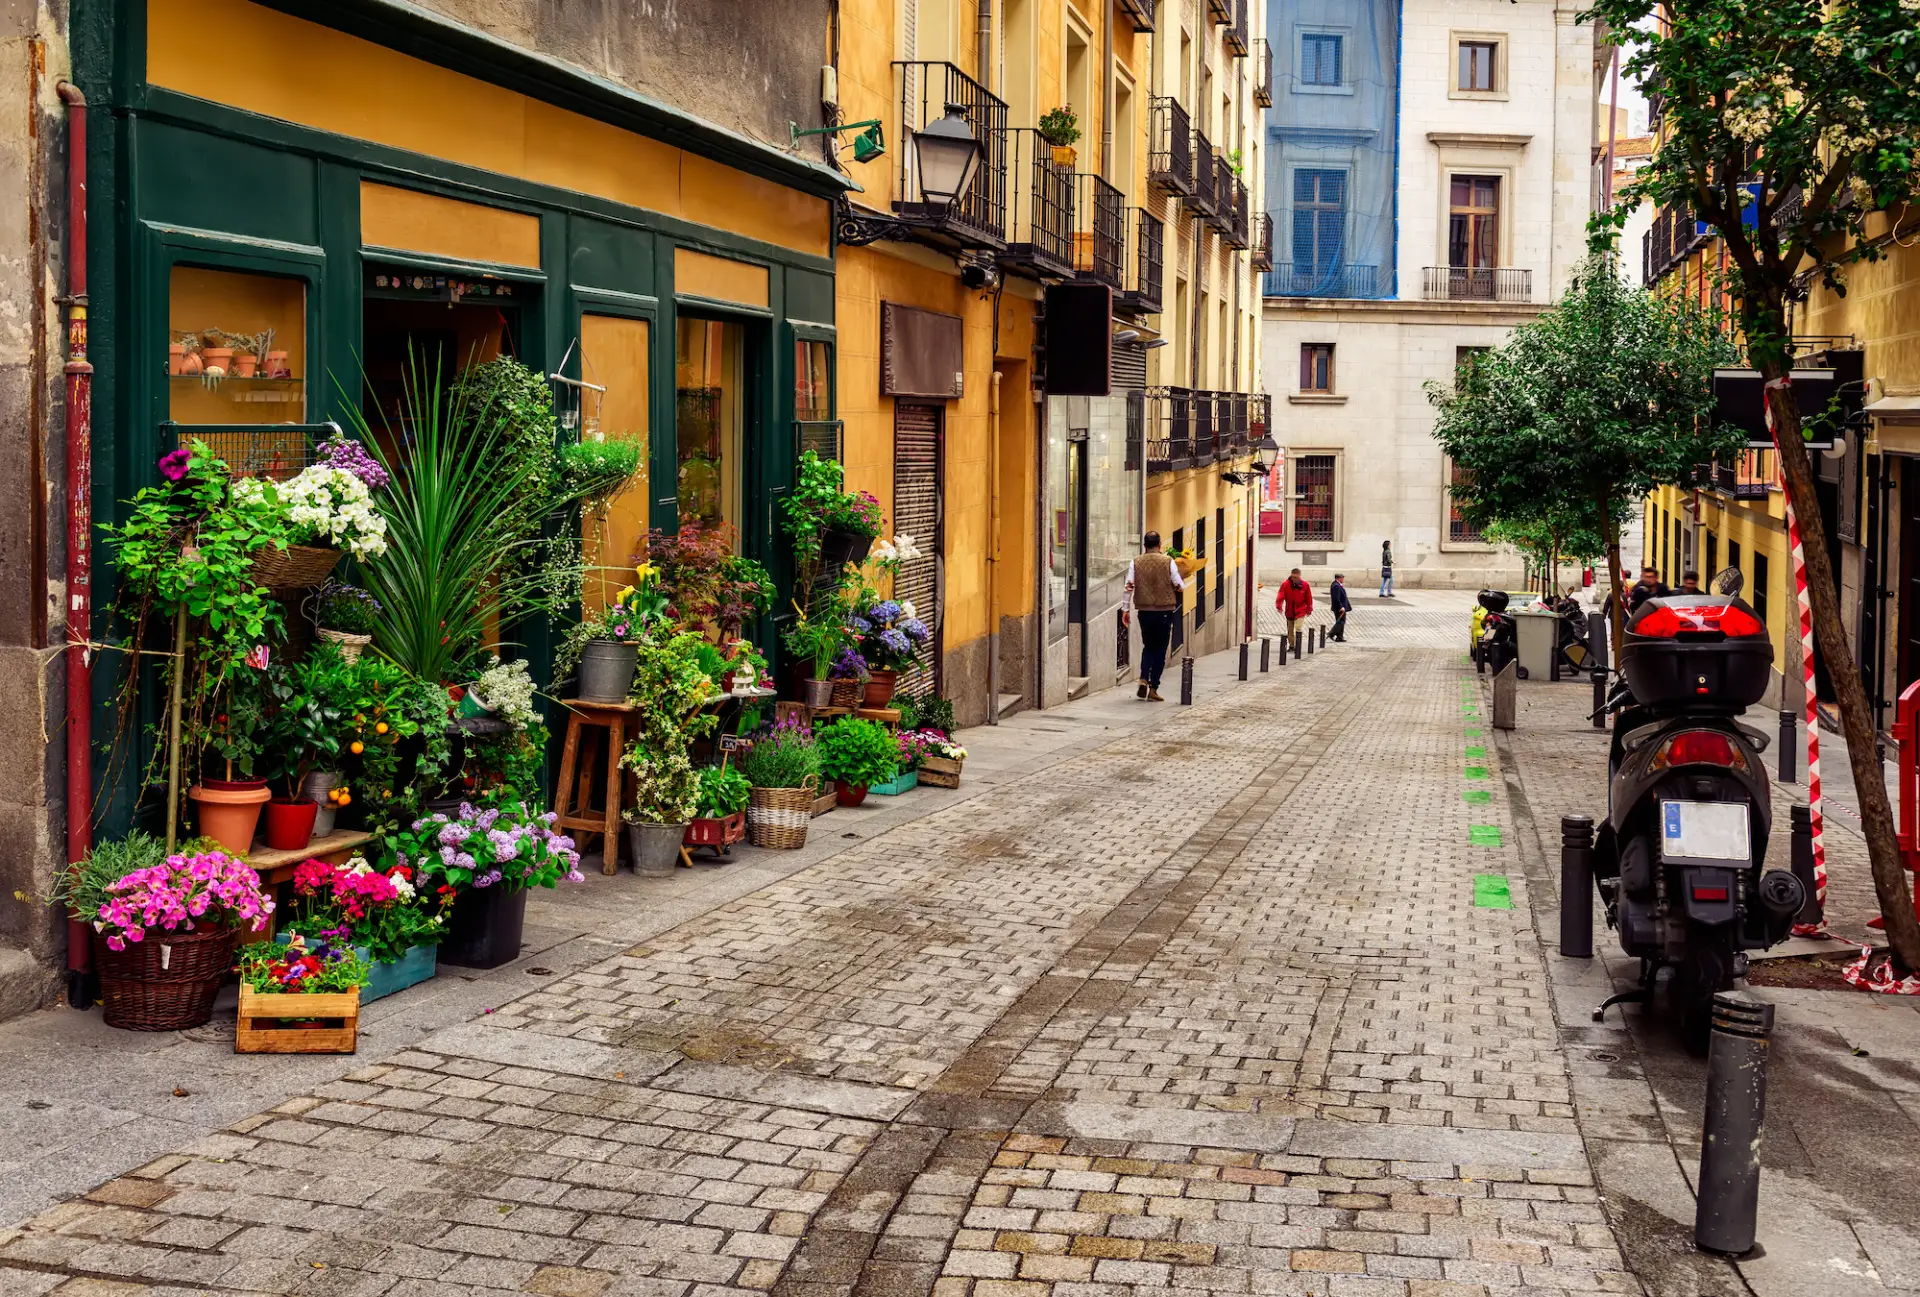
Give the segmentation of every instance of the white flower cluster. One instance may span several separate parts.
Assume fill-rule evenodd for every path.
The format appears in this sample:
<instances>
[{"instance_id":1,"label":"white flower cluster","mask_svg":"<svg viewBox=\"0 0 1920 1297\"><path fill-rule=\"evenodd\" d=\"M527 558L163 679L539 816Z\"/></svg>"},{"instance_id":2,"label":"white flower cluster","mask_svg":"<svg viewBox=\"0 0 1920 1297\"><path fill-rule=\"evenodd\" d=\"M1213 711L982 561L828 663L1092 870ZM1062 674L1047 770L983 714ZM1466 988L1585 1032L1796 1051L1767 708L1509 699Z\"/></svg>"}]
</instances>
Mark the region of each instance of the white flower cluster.
<instances>
[{"instance_id":1,"label":"white flower cluster","mask_svg":"<svg viewBox=\"0 0 1920 1297\"><path fill-rule=\"evenodd\" d=\"M496 716L518 727L525 727L539 719L532 703L537 688L530 675L528 662L523 659L505 664L495 655L493 666L480 674L471 689Z\"/></svg>"},{"instance_id":2,"label":"white flower cluster","mask_svg":"<svg viewBox=\"0 0 1920 1297\"><path fill-rule=\"evenodd\" d=\"M387 552L386 521L375 507L368 485L355 474L328 464L314 464L287 481L272 486L273 498L268 499L269 483L251 477L234 483L234 500L246 506L269 503L283 511L299 542L331 544L362 560L382 556Z\"/></svg>"},{"instance_id":3,"label":"white flower cluster","mask_svg":"<svg viewBox=\"0 0 1920 1297\"><path fill-rule=\"evenodd\" d=\"M891 541L881 540L872 547L867 561L876 568L886 571L897 572L902 564L923 556L910 534L897 533Z\"/></svg>"},{"instance_id":4,"label":"white flower cluster","mask_svg":"<svg viewBox=\"0 0 1920 1297\"><path fill-rule=\"evenodd\" d=\"M1739 82L1728 96L1724 116L1727 128L1737 139L1750 144L1760 141L1772 131L1782 108L1789 102L1793 92L1792 80L1784 71L1776 71L1764 77Z\"/></svg>"}]
</instances>

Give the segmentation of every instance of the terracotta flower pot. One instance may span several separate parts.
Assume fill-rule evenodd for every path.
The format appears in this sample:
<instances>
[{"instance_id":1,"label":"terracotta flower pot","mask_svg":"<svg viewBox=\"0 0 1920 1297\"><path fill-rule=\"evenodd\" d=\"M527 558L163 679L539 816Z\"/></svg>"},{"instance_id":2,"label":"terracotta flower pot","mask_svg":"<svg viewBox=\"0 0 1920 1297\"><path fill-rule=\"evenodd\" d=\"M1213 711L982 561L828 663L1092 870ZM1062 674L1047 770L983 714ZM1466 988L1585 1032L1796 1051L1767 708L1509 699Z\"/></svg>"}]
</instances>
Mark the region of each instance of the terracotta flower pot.
<instances>
[{"instance_id":1,"label":"terracotta flower pot","mask_svg":"<svg viewBox=\"0 0 1920 1297\"><path fill-rule=\"evenodd\" d=\"M203 373L203 362L201 356L197 353L188 353L183 358L178 372L184 376L197 376Z\"/></svg>"},{"instance_id":2,"label":"terracotta flower pot","mask_svg":"<svg viewBox=\"0 0 1920 1297\"><path fill-rule=\"evenodd\" d=\"M319 807L314 801L303 799L287 801L275 799L268 803L266 813L265 840L269 848L276 850L297 851L305 849L311 841Z\"/></svg>"},{"instance_id":3,"label":"terracotta flower pot","mask_svg":"<svg viewBox=\"0 0 1920 1297\"><path fill-rule=\"evenodd\" d=\"M221 347L211 347L203 349L201 354L205 371L210 372L218 369L222 375L229 372L234 354L233 349Z\"/></svg>"},{"instance_id":4,"label":"terracotta flower pot","mask_svg":"<svg viewBox=\"0 0 1920 1297\"><path fill-rule=\"evenodd\" d=\"M245 378L255 377L259 363L259 357L252 352L237 353L233 358L233 373L236 377Z\"/></svg>"},{"instance_id":5,"label":"terracotta flower pot","mask_svg":"<svg viewBox=\"0 0 1920 1297\"><path fill-rule=\"evenodd\" d=\"M864 706L868 708L884 708L889 705L897 688L898 671L880 668L872 668L869 673L869 678L864 687Z\"/></svg>"},{"instance_id":6,"label":"terracotta flower pot","mask_svg":"<svg viewBox=\"0 0 1920 1297\"><path fill-rule=\"evenodd\" d=\"M180 375L184 372L183 368L185 359L186 351L184 344L169 344L168 353L168 371L170 375Z\"/></svg>"},{"instance_id":7,"label":"terracotta flower pot","mask_svg":"<svg viewBox=\"0 0 1920 1297\"><path fill-rule=\"evenodd\" d=\"M290 367L288 361L288 353L283 350L271 350L266 353L265 366L265 376L269 378L285 378L290 377Z\"/></svg>"},{"instance_id":8,"label":"terracotta flower pot","mask_svg":"<svg viewBox=\"0 0 1920 1297\"><path fill-rule=\"evenodd\" d=\"M856 807L862 805L868 796L869 790L867 786L850 784L843 780L836 780L835 794L837 804L843 807Z\"/></svg>"},{"instance_id":9,"label":"terracotta flower pot","mask_svg":"<svg viewBox=\"0 0 1920 1297\"><path fill-rule=\"evenodd\" d=\"M200 834L215 839L229 854L242 855L250 849L262 807L272 797L265 782L210 781L189 789L188 796L196 805L196 819Z\"/></svg>"}]
</instances>

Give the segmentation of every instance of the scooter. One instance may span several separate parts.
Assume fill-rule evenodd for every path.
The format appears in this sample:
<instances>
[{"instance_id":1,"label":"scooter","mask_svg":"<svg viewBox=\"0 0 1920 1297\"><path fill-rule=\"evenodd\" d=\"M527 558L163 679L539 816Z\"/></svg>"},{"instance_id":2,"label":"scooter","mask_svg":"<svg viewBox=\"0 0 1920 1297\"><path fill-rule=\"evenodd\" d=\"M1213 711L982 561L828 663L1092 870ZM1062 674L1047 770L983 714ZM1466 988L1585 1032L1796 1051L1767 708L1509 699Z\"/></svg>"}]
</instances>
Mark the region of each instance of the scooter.
<instances>
[{"instance_id":1,"label":"scooter","mask_svg":"<svg viewBox=\"0 0 1920 1297\"><path fill-rule=\"evenodd\" d=\"M1485 612L1477 652L1491 674L1498 674L1507 664L1518 656L1517 637L1517 625L1512 615L1506 612L1509 602L1509 595L1503 591L1481 590L1478 596L1478 603Z\"/></svg>"},{"instance_id":2,"label":"scooter","mask_svg":"<svg viewBox=\"0 0 1920 1297\"><path fill-rule=\"evenodd\" d=\"M1805 898L1804 884L1790 872L1763 870L1771 822L1770 781L1760 759L1768 737L1737 718L1765 694L1773 653L1764 625L1739 595L1744 580L1733 567L1715 577L1713 592L1647 600L1627 624L1619 674L1605 707L1616 715L1609 758L1609 811L1595 838L1595 887L1624 953L1642 962L1638 988L1610 997L1593 1016L1599 1022L1614 1003L1651 1002L1659 971L1671 968L1670 999L1680 1016L1683 1040L1692 1053L1706 1052L1713 997L1746 973L1748 951L1766 949L1786 939Z\"/></svg>"}]
</instances>

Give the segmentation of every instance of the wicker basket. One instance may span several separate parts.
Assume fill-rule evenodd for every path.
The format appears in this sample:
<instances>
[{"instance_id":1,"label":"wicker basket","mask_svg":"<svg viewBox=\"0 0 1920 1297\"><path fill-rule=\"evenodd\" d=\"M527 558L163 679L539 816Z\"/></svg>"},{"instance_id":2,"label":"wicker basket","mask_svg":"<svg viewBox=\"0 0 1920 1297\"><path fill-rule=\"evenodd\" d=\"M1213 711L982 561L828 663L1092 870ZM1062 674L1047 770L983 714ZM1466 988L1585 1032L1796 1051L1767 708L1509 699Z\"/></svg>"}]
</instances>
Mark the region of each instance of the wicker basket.
<instances>
[{"instance_id":1,"label":"wicker basket","mask_svg":"<svg viewBox=\"0 0 1920 1297\"><path fill-rule=\"evenodd\" d=\"M109 1026L138 1031L181 1030L205 1025L211 1019L214 1000L232 964L237 935L232 929L203 927L190 932L149 932L143 940L120 951L109 950L103 939L95 938L95 962L99 974L103 1019Z\"/></svg>"},{"instance_id":2,"label":"wicker basket","mask_svg":"<svg viewBox=\"0 0 1920 1297\"><path fill-rule=\"evenodd\" d=\"M342 557L341 551L331 548L293 545L282 549L269 544L252 551L252 575L255 583L277 592L302 590L322 584Z\"/></svg>"},{"instance_id":3,"label":"wicker basket","mask_svg":"<svg viewBox=\"0 0 1920 1297\"><path fill-rule=\"evenodd\" d=\"M779 849L797 849L805 845L817 789L817 780L811 778L800 788L752 788L747 813L748 837L754 846Z\"/></svg>"},{"instance_id":4,"label":"wicker basket","mask_svg":"<svg viewBox=\"0 0 1920 1297\"><path fill-rule=\"evenodd\" d=\"M860 707L864 689L864 682L856 679L836 679L832 682L832 707L850 710Z\"/></svg>"},{"instance_id":5,"label":"wicker basket","mask_svg":"<svg viewBox=\"0 0 1920 1297\"><path fill-rule=\"evenodd\" d=\"M316 633L320 640L337 644L342 660L349 665L357 662L364 648L372 642L372 635L353 634L320 627Z\"/></svg>"},{"instance_id":6,"label":"wicker basket","mask_svg":"<svg viewBox=\"0 0 1920 1297\"><path fill-rule=\"evenodd\" d=\"M918 769L920 783L925 785L952 788L959 788L963 761L935 756L923 756Z\"/></svg>"}]
</instances>

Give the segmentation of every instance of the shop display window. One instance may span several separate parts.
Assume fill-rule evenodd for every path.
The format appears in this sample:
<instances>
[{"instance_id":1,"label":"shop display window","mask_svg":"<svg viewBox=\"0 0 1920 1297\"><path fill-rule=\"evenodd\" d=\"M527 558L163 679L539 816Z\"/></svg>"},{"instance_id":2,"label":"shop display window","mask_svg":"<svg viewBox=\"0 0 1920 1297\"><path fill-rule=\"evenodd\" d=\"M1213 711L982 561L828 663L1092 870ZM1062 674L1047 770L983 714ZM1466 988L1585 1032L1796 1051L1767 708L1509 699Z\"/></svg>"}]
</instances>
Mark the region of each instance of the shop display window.
<instances>
[{"instance_id":1,"label":"shop display window","mask_svg":"<svg viewBox=\"0 0 1920 1297\"><path fill-rule=\"evenodd\" d=\"M166 359L169 418L178 424L200 426L302 423L307 419L307 286L301 279L180 265L171 270L169 289L169 332ZM249 440L247 453L255 458L294 453L299 439L283 448L257 437ZM237 471L272 471L272 464L233 464Z\"/></svg>"},{"instance_id":2,"label":"shop display window","mask_svg":"<svg viewBox=\"0 0 1920 1297\"><path fill-rule=\"evenodd\" d=\"M676 394L677 492L680 522L741 525L741 464L745 398L744 377L745 327L737 323L682 317L677 322L676 351Z\"/></svg>"}]
</instances>

